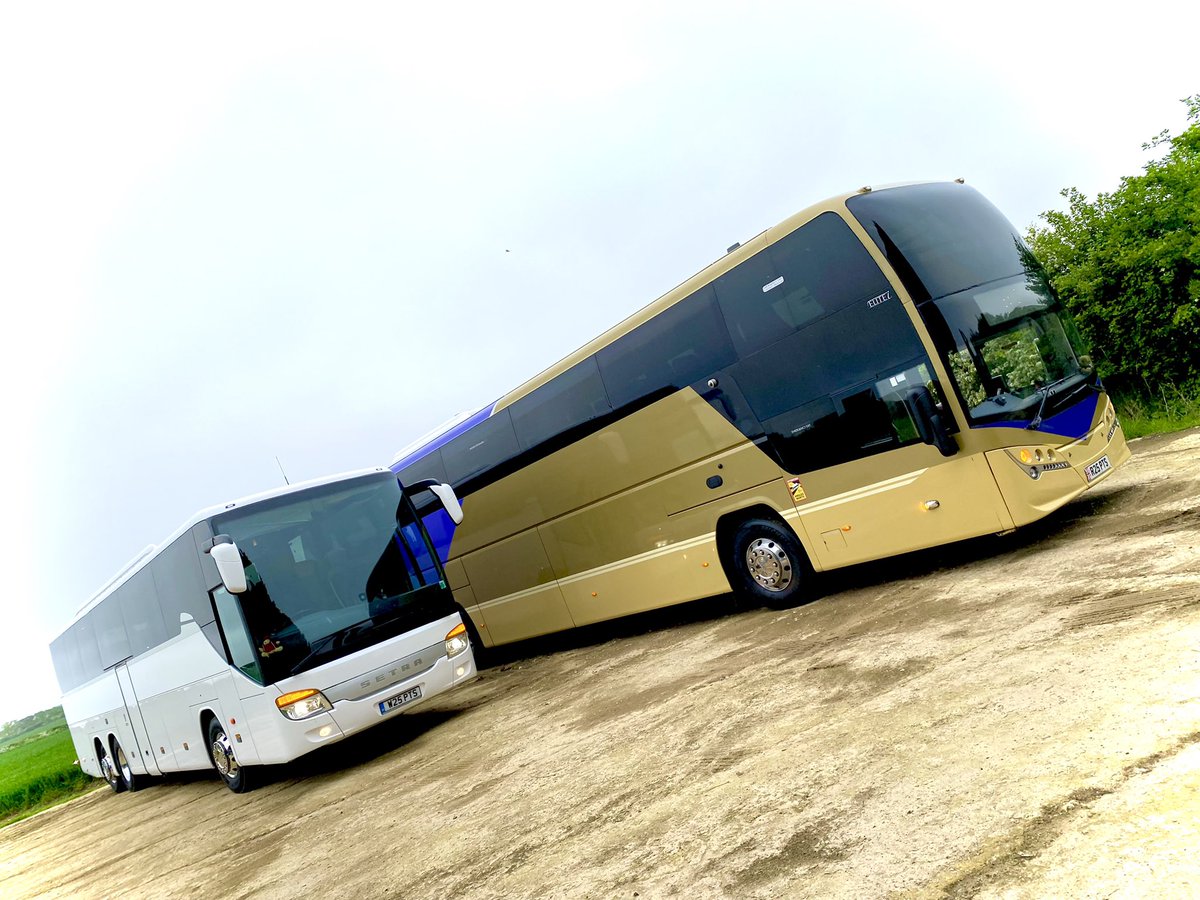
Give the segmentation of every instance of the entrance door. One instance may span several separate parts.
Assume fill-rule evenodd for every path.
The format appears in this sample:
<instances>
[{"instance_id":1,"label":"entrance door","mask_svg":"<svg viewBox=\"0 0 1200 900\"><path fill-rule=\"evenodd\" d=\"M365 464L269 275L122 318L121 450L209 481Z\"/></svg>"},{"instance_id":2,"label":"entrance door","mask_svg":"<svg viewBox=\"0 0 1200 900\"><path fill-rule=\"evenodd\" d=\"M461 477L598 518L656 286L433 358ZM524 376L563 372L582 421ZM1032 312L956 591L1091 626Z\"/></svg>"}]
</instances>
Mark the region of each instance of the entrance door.
<instances>
[{"instance_id":1,"label":"entrance door","mask_svg":"<svg viewBox=\"0 0 1200 900\"><path fill-rule=\"evenodd\" d=\"M132 769L138 774L143 774L139 769L144 770L144 774L155 775L161 774L141 711L127 664L123 662L116 666L115 671L137 746L133 748L124 748Z\"/></svg>"}]
</instances>

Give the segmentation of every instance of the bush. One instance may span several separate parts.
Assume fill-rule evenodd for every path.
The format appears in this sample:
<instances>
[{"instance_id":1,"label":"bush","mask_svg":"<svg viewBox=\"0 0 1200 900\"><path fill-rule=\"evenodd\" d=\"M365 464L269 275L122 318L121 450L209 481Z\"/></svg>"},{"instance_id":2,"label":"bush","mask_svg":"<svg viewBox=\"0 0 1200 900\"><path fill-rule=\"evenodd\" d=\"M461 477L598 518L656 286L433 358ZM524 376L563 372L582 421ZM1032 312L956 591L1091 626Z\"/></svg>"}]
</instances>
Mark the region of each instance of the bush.
<instances>
[{"instance_id":1,"label":"bush","mask_svg":"<svg viewBox=\"0 0 1200 900\"><path fill-rule=\"evenodd\" d=\"M1074 188L1063 189L1069 210L1044 212L1040 217L1046 225L1031 227L1026 239L1047 270L1051 282L1074 317L1087 341L1095 348L1101 374L1117 394L1142 394L1142 401L1167 407L1178 404L1177 397L1197 397L1200 387L1200 305L1200 94L1186 98L1189 126L1173 137L1165 130L1143 148L1169 147L1164 157L1147 163L1144 174L1126 177L1113 193L1099 193L1093 201Z\"/></svg>"}]
</instances>

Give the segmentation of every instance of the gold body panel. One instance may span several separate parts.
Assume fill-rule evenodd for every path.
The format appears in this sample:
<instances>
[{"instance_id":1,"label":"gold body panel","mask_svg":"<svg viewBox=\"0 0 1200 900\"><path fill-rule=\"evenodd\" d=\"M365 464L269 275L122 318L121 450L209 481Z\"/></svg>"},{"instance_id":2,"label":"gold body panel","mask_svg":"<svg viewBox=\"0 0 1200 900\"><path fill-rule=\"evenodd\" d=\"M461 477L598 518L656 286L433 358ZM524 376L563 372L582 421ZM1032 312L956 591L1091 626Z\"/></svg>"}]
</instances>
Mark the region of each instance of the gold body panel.
<instances>
[{"instance_id":1,"label":"gold body panel","mask_svg":"<svg viewBox=\"0 0 1200 900\"><path fill-rule=\"evenodd\" d=\"M1017 527L1043 517L1088 489L1083 469L1107 454L1113 470L1130 456L1107 397L1101 397L1090 433L1078 441L1014 428L974 429L958 436L961 452L945 459L933 447L918 444L798 476L785 472L688 388L469 496L467 516L456 534L447 576L486 644L499 644L729 591L718 551L715 526L722 516L755 507L771 509L792 526L816 570L831 569ZM1009 452L1020 447L1053 449L1071 467L1043 472L1034 481ZM521 530L495 541L500 522ZM532 510L560 511L538 521ZM722 478L719 487L708 487L713 475Z\"/></svg>"},{"instance_id":2,"label":"gold body panel","mask_svg":"<svg viewBox=\"0 0 1200 900\"><path fill-rule=\"evenodd\" d=\"M456 595L489 646L724 592L730 588L718 555L716 528L722 516L760 506L772 511L793 527L815 570L830 569L1017 527L1045 516L1088 488L1083 469L1106 454L1114 470L1130 456L1108 398L1101 396L1089 435L1078 441L1017 428L971 428L955 396L946 396L945 411L954 421L959 452L949 459L927 444L912 445L797 476L786 472L689 387L468 495L464 523L456 530L446 571ZM845 206L847 194L810 207L757 236L500 399L494 409L500 411L823 212L841 215L885 275L913 323L944 394L951 394L948 373L912 301L888 262ZM1012 459L1009 448L1041 447L1065 454L1070 468L1042 472L1036 481Z\"/></svg>"},{"instance_id":3,"label":"gold body panel","mask_svg":"<svg viewBox=\"0 0 1200 900\"><path fill-rule=\"evenodd\" d=\"M1090 431L1080 440L1065 442L1055 436L1029 433L1033 440L1014 446L1043 451L1054 450L1056 462L1068 462L1069 468L1047 469L1040 466L1036 480L1029 475L1030 466L1022 465L1008 449L987 451L985 455L1002 494L1006 501L1015 527L1031 523L1054 511L1108 477L1111 472L1128 460L1131 454L1109 398L1101 397ZM1087 468L1106 456L1109 461L1109 468L1089 481L1085 475Z\"/></svg>"},{"instance_id":4,"label":"gold body panel","mask_svg":"<svg viewBox=\"0 0 1200 900\"><path fill-rule=\"evenodd\" d=\"M979 455L943 458L936 449L922 444L897 449L877 459L891 477L877 478L882 472L869 473L870 458L835 467L843 472L816 473L801 479L807 499L797 503L798 517L816 553L813 563L820 570L889 556L973 536L1003 531L1013 527L986 460Z\"/></svg>"}]
</instances>

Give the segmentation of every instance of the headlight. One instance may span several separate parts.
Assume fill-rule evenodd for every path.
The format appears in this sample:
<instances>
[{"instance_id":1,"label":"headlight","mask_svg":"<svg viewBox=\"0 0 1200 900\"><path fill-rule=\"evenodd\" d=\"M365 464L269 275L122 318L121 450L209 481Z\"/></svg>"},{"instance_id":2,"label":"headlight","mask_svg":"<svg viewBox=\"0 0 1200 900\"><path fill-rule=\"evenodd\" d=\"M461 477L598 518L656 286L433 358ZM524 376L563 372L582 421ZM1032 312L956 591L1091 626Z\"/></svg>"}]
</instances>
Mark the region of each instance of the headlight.
<instances>
[{"instance_id":1,"label":"headlight","mask_svg":"<svg viewBox=\"0 0 1200 900\"><path fill-rule=\"evenodd\" d=\"M1031 479L1038 480L1043 472L1070 468L1070 463L1062 458L1054 449L1043 447L1022 447L1024 448L1010 449L1005 451L1009 456Z\"/></svg>"},{"instance_id":2,"label":"headlight","mask_svg":"<svg viewBox=\"0 0 1200 900\"><path fill-rule=\"evenodd\" d=\"M320 691L315 689L306 689L287 693L276 698L275 702L281 713L286 717L293 720L302 720L324 712L332 710L332 706Z\"/></svg>"},{"instance_id":3,"label":"headlight","mask_svg":"<svg viewBox=\"0 0 1200 900\"><path fill-rule=\"evenodd\" d=\"M469 648L469 640L466 628L464 624L460 623L445 636L445 648L447 657L453 657L463 652Z\"/></svg>"}]
</instances>

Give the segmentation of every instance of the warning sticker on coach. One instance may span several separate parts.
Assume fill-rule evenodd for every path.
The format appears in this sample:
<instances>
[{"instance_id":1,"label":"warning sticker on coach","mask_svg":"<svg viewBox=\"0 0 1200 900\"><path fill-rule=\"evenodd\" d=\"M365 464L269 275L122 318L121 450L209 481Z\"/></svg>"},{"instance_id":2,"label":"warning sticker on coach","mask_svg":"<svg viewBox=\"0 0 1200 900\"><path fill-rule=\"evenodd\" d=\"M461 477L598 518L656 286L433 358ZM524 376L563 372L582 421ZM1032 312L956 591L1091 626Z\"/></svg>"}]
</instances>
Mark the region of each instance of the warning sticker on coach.
<instances>
[{"instance_id":1,"label":"warning sticker on coach","mask_svg":"<svg viewBox=\"0 0 1200 900\"><path fill-rule=\"evenodd\" d=\"M799 478L792 478L787 481L787 485L794 502L800 502L807 499L806 494Z\"/></svg>"}]
</instances>

